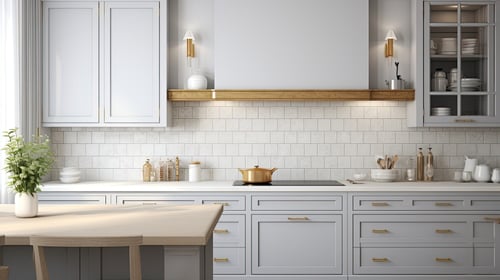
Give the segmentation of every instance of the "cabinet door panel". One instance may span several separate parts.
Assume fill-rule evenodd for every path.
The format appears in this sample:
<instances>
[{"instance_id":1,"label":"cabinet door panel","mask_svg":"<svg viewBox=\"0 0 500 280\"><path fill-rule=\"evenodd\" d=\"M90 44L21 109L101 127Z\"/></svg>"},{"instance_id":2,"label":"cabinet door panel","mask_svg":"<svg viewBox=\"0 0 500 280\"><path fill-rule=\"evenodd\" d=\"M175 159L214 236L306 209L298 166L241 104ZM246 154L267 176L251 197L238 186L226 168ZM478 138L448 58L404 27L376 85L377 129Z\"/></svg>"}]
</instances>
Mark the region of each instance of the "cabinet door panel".
<instances>
[{"instance_id":1,"label":"cabinet door panel","mask_svg":"<svg viewBox=\"0 0 500 280\"><path fill-rule=\"evenodd\" d=\"M252 274L342 274L342 223L341 215L252 215Z\"/></svg>"},{"instance_id":2,"label":"cabinet door panel","mask_svg":"<svg viewBox=\"0 0 500 280\"><path fill-rule=\"evenodd\" d=\"M97 2L86 3L44 2L43 9L43 122L54 123L75 122L98 123L98 97L99 93L98 84L99 73L98 68L98 9Z\"/></svg>"},{"instance_id":3,"label":"cabinet door panel","mask_svg":"<svg viewBox=\"0 0 500 280\"><path fill-rule=\"evenodd\" d=\"M154 2L134 3L121 3L107 2L105 6L105 23L104 27L105 37L105 57L104 61L105 67L104 73L105 111L105 122L132 123L159 123L160 117L159 69L159 4Z\"/></svg>"}]
</instances>

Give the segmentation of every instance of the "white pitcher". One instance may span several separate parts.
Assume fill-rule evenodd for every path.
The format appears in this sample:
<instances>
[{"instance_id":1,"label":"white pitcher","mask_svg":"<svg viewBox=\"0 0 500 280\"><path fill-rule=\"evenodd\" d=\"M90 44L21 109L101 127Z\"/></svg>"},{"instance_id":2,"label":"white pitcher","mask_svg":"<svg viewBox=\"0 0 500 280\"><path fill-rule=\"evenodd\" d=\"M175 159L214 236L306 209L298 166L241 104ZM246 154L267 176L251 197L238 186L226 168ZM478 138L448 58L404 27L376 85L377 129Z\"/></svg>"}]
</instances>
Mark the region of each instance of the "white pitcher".
<instances>
[{"instance_id":1,"label":"white pitcher","mask_svg":"<svg viewBox=\"0 0 500 280\"><path fill-rule=\"evenodd\" d=\"M469 172L474 173L476 165L477 165L478 161L477 159L467 157L466 155L465 158L465 163L463 172Z\"/></svg>"}]
</instances>

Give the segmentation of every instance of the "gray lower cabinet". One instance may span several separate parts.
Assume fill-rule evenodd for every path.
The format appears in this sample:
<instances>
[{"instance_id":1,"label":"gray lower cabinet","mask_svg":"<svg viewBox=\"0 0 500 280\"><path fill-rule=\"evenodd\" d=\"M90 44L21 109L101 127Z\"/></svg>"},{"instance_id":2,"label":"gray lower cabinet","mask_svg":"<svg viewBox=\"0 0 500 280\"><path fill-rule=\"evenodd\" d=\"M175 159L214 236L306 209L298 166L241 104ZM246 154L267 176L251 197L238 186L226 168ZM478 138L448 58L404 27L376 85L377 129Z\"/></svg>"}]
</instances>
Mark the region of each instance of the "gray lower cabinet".
<instances>
[{"instance_id":1,"label":"gray lower cabinet","mask_svg":"<svg viewBox=\"0 0 500 280\"><path fill-rule=\"evenodd\" d=\"M352 246L352 273L363 277L358 279L378 279L383 275L389 277L402 277L397 275L422 275L422 277L445 279L464 279L458 275L469 275L470 279L494 279L500 272L500 231L500 225L491 222L500 216L500 196L409 195L376 195L372 196L354 195L352 199L352 229L353 233Z\"/></svg>"},{"instance_id":2,"label":"gray lower cabinet","mask_svg":"<svg viewBox=\"0 0 500 280\"><path fill-rule=\"evenodd\" d=\"M40 203L155 204L222 204L225 212L214 230L213 270L215 280L237 280L248 279L271 280L347 279L364 280L476 280L499 279L500 271L500 194L495 193L409 192L321 192L255 192L125 192L103 193L79 192L45 192L39 194Z\"/></svg>"},{"instance_id":3,"label":"gray lower cabinet","mask_svg":"<svg viewBox=\"0 0 500 280\"><path fill-rule=\"evenodd\" d=\"M277 196L262 196L254 195L252 199L251 230L251 254L252 258L251 267L253 275L339 275L343 273L342 265L343 261L342 248L343 244L342 209L342 196L311 196L305 195L287 196L283 195Z\"/></svg>"}]
</instances>

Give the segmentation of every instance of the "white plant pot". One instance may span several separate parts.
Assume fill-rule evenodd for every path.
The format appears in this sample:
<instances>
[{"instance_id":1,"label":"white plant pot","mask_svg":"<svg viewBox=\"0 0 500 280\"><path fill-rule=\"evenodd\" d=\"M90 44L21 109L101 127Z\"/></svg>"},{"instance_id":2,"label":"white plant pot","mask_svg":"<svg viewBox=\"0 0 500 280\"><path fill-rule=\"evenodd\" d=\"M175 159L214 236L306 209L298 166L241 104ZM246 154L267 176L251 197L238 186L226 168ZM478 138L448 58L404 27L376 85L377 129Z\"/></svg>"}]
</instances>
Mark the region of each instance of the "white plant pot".
<instances>
[{"instance_id":1,"label":"white plant pot","mask_svg":"<svg viewBox=\"0 0 500 280\"><path fill-rule=\"evenodd\" d=\"M15 198L15 216L18 217L24 218L33 217L37 216L38 212L38 197L36 193L33 194L33 196L29 194L25 193L16 193Z\"/></svg>"}]
</instances>

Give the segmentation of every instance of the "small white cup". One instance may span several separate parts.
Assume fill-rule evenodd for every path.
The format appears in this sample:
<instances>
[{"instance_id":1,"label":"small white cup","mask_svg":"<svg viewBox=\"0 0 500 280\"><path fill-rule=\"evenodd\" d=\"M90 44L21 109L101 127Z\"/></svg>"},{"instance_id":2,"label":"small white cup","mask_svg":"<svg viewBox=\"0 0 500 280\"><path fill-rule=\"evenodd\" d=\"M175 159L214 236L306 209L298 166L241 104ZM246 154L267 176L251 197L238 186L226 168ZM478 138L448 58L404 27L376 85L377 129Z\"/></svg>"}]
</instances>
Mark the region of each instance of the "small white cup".
<instances>
[{"instance_id":1,"label":"small white cup","mask_svg":"<svg viewBox=\"0 0 500 280\"><path fill-rule=\"evenodd\" d=\"M455 171L454 174L454 181L459 182L463 181L462 180L462 172L460 171Z\"/></svg>"},{"instance_id":2,"label":"small white cup","mask_svg":"<svg viewBox=\"0 0 500 280\"><path fill-rule=\"evenodd\" d=\"M462 181L466 182L470 182L472 179L472 172L468 171L463 171L462 174Z\"/></svg>"}]
</instances>

